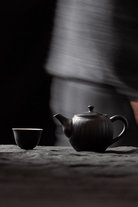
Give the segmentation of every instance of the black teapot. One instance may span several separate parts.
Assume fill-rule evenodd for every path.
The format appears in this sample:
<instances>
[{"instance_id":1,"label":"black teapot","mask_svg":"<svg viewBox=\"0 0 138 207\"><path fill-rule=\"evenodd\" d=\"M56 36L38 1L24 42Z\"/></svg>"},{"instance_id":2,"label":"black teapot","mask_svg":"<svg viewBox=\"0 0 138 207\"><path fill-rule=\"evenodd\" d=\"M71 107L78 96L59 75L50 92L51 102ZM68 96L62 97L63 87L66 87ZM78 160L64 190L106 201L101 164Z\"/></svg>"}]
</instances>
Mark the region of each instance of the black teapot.
<instances>
[{"instance_id":1,"label":"black teapot","mask_svg":"<svg viewBox=\"0 0 138 207\"><path fill-rule=\"evenodd\" d=\"M104 152L109 146L117 141L123 137L126 132L128 127L128 123L127 120L124 116L120 115L115 115L109 118L107 114L98 113L93 111L94 106L88 106L89 110L90 111L80 114L74 115L72 119L65 118L65 117L60 114L55 114L54 117L55 117L61 122L63 130L66 136L68 137L71 144L73 148L77 151L87 151ZM116 121L117 120L121 120L123 123L123 128L120 134L115 138L113 138L114 131L112 122Z\"/></svg>"}]
</instances>

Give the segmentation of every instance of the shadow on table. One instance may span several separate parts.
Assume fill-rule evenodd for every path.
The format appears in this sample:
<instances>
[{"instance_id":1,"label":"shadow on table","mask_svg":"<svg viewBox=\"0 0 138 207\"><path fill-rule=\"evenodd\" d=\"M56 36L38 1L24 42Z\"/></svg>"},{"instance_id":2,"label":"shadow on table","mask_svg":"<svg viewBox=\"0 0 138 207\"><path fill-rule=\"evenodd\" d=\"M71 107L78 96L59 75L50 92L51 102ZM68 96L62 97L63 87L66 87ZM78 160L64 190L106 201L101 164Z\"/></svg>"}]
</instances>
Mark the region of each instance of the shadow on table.
<instances>
[{"instance_id":1,"label":"shadow on table","mask_svg":"<svg viewBox=\"0 0 138 207\"><path fill-rule=\"evenodd\" d=\"M137 153L138 153L138 148L134 147L117 147L115 148L109 148L103 153L111 153L122 154Z\"/></svg>"}]
</instances>

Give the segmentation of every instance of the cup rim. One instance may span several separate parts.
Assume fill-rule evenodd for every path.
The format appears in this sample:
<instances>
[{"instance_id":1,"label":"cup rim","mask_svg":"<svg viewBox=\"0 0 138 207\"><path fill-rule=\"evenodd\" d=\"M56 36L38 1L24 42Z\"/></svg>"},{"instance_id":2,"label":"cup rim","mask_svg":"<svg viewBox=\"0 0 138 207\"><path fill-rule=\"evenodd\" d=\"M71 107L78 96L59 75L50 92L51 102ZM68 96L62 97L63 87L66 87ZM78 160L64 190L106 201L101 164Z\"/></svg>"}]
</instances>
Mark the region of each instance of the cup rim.
<instances>
[{"instance_id":1,"label":"cup rim","mask_svg":"<svg viewBox=\"0 0 138 207\"><path fill-rule=\"evenodd\" d=\"M44 130L41 128L12 128L13 132L15 130L25 130L23 131L27 130L25 131L30 130Z\"/></svg>"}]
</instances>

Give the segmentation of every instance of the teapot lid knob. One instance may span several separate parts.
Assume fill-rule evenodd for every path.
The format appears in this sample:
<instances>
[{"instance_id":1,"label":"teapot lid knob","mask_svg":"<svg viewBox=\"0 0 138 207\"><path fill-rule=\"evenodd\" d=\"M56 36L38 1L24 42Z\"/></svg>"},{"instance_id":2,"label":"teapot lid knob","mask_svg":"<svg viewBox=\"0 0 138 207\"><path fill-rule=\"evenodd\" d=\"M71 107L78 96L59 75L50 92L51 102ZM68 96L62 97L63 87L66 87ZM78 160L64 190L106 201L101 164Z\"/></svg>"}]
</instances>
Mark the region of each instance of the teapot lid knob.
<instances>
[{"instance_id":1,"label":"teapot lid knob","mask_svg":"<svg viewBox=\"0 0 138 207\"><path fill-rule=\"evenodd\" d=\"M75 116L82 117L86 117L86 118L90 117L88 118L92 117L96 117L99 116L97 117L101 116L99 117L104 116L108 116L106 115L101 113L95 112L93 112L94 106L90 105L88 107L89 111L85 112L84 113L75 115Z\"/></svg>"},{"instance_id":2,"label":"teapot lid knob","mask_svg":"<svg viewBox=\"0 0 138 207\"><path fill-rule=\"evenodd\" d=\"M94 106L90 105L87 107L89 108L89 112L92 112L94 108Z\"/></svg>"}]
</instances>

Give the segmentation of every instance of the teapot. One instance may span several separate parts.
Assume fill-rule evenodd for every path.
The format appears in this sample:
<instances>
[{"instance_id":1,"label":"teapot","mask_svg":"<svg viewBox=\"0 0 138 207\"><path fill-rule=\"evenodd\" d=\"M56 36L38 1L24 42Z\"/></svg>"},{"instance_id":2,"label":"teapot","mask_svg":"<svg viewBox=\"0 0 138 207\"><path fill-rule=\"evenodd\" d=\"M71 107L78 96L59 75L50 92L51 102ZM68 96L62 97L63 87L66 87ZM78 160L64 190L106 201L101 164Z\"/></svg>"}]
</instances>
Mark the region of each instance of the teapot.
<instances>
[{"instance_id":1,"label":"teapot","mask_svg":"<svg viewBox=\"0 0 138 207\"><path fill-rule=\"evenodd\" d=\"M72 119L67 118L58 113L54 115L62 125L62 127L64 134L68 137L71 144L73 148L77 151L86 151L103 152L111 145L123 137L127 130L128 126L128 122L126 118L124 116L120 115L115 115L109 118L107 114L104 114L93 111L94 107L94 106L89 105L91 106L88 106L89 111L81 114L74 115ZM113 138L114 130L112 121L113 122L118 120L121 120L123 123L123 128L121 132L117 137Z\"/></svg>"}]
</instances>

